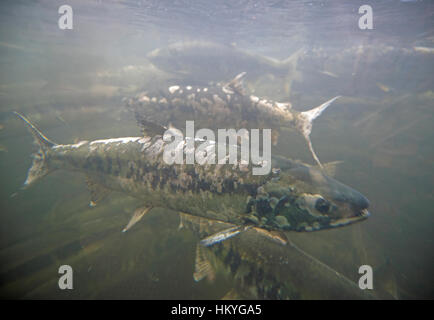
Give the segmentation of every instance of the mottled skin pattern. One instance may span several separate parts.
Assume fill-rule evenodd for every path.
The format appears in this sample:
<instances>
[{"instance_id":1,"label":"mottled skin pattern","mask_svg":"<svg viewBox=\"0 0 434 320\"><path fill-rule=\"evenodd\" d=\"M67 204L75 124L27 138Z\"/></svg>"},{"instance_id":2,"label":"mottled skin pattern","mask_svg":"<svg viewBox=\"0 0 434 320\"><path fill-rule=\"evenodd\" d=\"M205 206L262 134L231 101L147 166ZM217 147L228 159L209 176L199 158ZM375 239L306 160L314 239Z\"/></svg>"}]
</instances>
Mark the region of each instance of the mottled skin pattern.
<instances>
[{"instance_id":1,"label":"mottled skin pattern","mask_svg":"<svg viewBox=\"0 0 434 320\"><path fill-rule=\"evenodd\" d=\"M302 134L314 159L322 169L322 165L314 150L310 137L313 121L331 104L341 96L335 97L317 107L301 112L293 111L290 103L282 103L264 99L251 95L246 95L242 83L246 73L242 72L226 84L219 84L206 87L174 85L155 92L144 92L137 95L133 98L124 98L127 109L133 112L144 133L148 135L163 134L165 128L171 125L183 129L187 121L194 120L197 128L209 128L214 130L223 128L248 129L272 129L272 144L276 146L280 128L294 129Z\"/></svg>"},{"instance_id":2,"label":"mottled skin pattern","mask_svg":"<svg viewBox=\"0 0 434 320\"><path fill-rule=\"evenodd\" d=\"M282 127L298 129L301 124L299 120L300 113L291 109L291 103L281 103L243 94L228 85L216 85L208 87L188 86L172 86L153 93L144 92L137 95L133 98L125 99L126 106L135 112L137 120L141 123L144 121L166 126L170 123L178 128L184 128L186 120L194 120L196 128L208 128L212 129L225 128L259 128L267 128L278 129Z\"/></svg>"},{"instance_id":3,"label":"mottled skin pattern","mask_svg":"<svg viewBox=\"0 0 434 320\"><path fill-rule=\"evenodd\" d=\"M223 221L238 225L249 224L269 230L283 230L310 231L339 226L362 220L366 217L368 202L360 193L324 175L321 171L287 159L277 158L273 160L273 169L268 175L252 175L252 165L231 164L217 165L212 164L206 165L166 164L163 158L163 150L168 144L159 136L152 137L135 137L101 140L91 142L83 141L73 145L54 145L45 151L44 159L46 170L64 169L84 172L93 182L111 190L123 192L143 200L146 206L160 206L194 215Z\"/></svg>"},{"instance_id":4,"label":"mottled skin pattern","mask_svg":"<svg viewBox=\"0 0 434 320\"><path fill-rule=\"evenodd\" d=\"M151 139L147 137L136 137L123 140L103 140L91 142L82 142L75 145L61 145L54 147L46 156L47 165L52 169L64 169L82 171L94 182L112 190L123 192L143 200L146 206L157 206L164 207L206 217L210 217L239 224L243 222L240 215L246 209L246 200L249 195L255 195L258 187L271 178L267 176L253 176L250 168L237 169L232 165L167 165L163 160L163 150L166 144L159 135Z\"/></svg>"}]
</instances>

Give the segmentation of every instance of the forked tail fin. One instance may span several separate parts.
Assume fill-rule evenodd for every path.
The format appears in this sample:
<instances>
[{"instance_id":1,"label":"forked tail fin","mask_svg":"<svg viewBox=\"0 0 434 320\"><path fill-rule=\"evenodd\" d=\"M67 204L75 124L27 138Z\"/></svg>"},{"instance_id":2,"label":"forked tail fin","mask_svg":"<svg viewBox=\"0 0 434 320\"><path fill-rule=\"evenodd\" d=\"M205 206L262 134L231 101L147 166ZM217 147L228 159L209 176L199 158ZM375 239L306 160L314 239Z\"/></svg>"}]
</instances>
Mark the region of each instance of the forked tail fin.
<instances>
[{"instance_id":1,"label":"forked tail fin","mask_svg":"<svg viewBox=\"0 0 434 320\"><path fill-rule=\"evenodd\" d=\"M281 62L283 64L294 69L296 69L297 64L298 60L304 53L305 49L303 48L296 50L291 56L290 56Z\"/></svg>"},{"instance_id":2,"label":"forked tail fin","mask_svg":"<svg viewBox=\"0 0 434 320\"><path fill-rule=\"evenodd\" d=\"M24 187L28 186L40 178L46 175L51 171L48 167L46 161L47 152L53 147L57 145L48 139L25 117L18 112L14 112L18 117L24 121L28 129L34 137L34 141L38 144L39 148L38 151L33 154L33 162L28 172L26 180L24 183Z\"/></svg>"},{"instance_id":3,"label":"forked tail fin","mask_svg":"<svg viewBox=\"0 0 434 320\"><path fill-rule=\"evenodd\" d=\"M331 99L324 103L319 106L307 111L299 113L301 116L300 130L306 140L308 144L309 149L313 157L321 169L324 169L314 150L310 139L310 135L312 130L312 124L314 119L321 115L321 113L337 99L341 96L338 96Z\"/></svg>"}]
</instances>

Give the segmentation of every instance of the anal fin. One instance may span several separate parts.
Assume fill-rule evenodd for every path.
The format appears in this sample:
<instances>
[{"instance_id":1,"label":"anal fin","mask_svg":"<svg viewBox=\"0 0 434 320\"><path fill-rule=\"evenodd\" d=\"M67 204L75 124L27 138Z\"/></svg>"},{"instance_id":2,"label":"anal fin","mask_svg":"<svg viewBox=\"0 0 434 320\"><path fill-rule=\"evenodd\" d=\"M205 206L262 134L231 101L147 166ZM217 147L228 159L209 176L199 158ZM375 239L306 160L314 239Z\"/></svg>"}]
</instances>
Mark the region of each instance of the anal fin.
<instances>
[{"instance_id":1,"label":"anal fin","mask_svg":"<svg viewBox=\"0 0 434 320\"><path fill-rule=\"evenodd\" d=\"M134 225L139 221L140 221L145 214L149 212L152 207L143 207L136 209L133 215L127 225L122 231L122 232L126 232L127 231Z\"/></svg>"}]
</instances>

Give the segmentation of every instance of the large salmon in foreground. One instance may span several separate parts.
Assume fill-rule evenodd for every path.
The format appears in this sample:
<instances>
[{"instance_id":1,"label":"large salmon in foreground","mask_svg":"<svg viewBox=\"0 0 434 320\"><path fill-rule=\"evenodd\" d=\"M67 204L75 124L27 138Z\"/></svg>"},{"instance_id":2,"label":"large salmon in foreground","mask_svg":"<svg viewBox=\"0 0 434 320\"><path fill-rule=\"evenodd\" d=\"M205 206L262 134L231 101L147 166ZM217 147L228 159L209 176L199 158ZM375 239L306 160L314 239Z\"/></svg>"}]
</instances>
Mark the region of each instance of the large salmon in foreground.
<instances>
[{"instance_id":1,"label":"large salmon in foreground","mask_svg":"<svg viewBox=\"0 0 434 320\"><path fill-rule=\"evenodd\" d=\"M267 175L252 175L251 164L245 165L239 161L234 164L175 164L169 165L163 158L163 154L169 143L165 142L162 136L128 137L81 142L63 145L54 143L47 138L23 115L16 113L26 124L39 146L38 152L34 154L33 162L24 185L29 185L52 171L60 169L82 172L86 175L91 194L91 204L94 205L111 191L119 191L143 200L144 206L137 209L124 231L128 230L153 207L163 207L192 215L234 224L234 226L203 239L202 244L208 246L234 236L251 228L256 228L281 243L285 243L284 236L274 233L280 231L314 231L343 226L366 219L369 215L368 209L369 201L357 191L324 174L321 169L281 157L272 157L273 169ZM180 147L185 149L186 141L180 141Z\"/></svg>"}]
</instances>

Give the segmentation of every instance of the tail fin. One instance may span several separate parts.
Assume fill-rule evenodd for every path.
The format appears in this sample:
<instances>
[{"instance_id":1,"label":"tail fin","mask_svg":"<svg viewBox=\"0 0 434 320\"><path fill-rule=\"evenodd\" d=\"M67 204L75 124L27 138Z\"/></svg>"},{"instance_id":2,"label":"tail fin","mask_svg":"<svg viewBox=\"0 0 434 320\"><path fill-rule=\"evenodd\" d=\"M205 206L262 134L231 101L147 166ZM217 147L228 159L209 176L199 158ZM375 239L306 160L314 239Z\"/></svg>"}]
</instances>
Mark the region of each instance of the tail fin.
<instances>
[{"instance_id":1,"label":"tail fin","mask_svg":"<svg viewBox=\"0 0 434 320\"><path fill-rule=\"evenodd\" d=\"M296 51L287 58L282 61L282 64L289 66L287 67L292 67L295 69L299 58L304 52L305 51L304 48L301 48Z\"/></svg>"},{"instance_id":2,"label":"tail fin","mask_svg":"<svg viewBox=\"0 0 434 320\"><path fill-rule=\"evenodd\" d=\"M310 135L312 130L312 126L313 120L320 116L323 111L337 99L341 96L338 96L331 99L317 107L307 111L300 113L301 117L300 130L307 142L312 155L317 163L321 169L324 169L314 150L310 139Z\"/></svg>"},{"instance_id":3,"label":"tail fin","mask_svg":"<svg viewBox=\"0 0 434 320\"><path fill-rule=\"evenodd\" d=\"M50 171L46 163L46 158L48 150L57 145L44 136L29 120L18 112L14 112L18 117L24 121L27 127L33 136L35 141L39 146L39 150L33 154L33 162L28 172L26 181L24 183L24 187L28 186L40 178L48 174Z\"/></svg>"}]
</instances>

